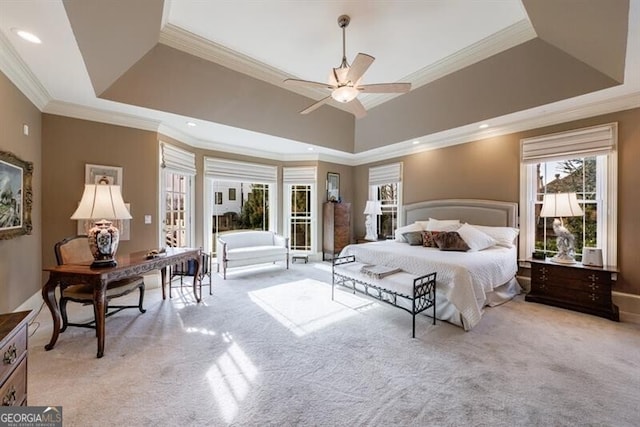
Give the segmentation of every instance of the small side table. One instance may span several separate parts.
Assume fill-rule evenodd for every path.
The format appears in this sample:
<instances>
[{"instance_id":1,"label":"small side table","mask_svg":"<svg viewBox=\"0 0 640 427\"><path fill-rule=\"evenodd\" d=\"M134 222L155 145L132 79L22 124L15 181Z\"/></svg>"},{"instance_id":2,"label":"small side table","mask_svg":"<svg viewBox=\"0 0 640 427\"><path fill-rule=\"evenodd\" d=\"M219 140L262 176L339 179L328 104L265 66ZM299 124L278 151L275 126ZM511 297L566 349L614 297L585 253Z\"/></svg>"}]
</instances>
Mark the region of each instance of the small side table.
<instances>
[{"instance_id":1,"label":"small side table","mask_svg":"<svg viewBox=\"0 0 640 427\"><path fill-rule=\"evenodd\" d=\"M291 260L292 258L292 263L294 263L298 260L302 261L303 260L305 264L308 263L308 255L306 254L294 254L296 255L292 255Z\"/></svg>"}]
</instances>

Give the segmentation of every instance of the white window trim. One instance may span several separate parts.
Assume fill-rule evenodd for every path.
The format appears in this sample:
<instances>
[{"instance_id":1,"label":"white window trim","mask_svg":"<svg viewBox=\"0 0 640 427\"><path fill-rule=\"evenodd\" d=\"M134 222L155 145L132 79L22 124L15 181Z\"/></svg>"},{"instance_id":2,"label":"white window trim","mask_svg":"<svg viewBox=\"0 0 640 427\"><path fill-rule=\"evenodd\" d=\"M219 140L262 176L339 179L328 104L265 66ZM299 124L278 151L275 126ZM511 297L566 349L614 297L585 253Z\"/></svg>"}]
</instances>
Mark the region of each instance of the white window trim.
<instances>
[{"instance_id":1,"label":"white window trim","mask_svg":"<svg viewBox=\"0 0 640 427\"><path fill-rule=\"evenodd\" d=\"M372 167L369 168L369 177L368 181L369 185L368 200L378 200L377 187L381 185L396 183L398 195L397 196L397 214L396 223L398 228L404 225L403 202L403 188L402 184L403 172L403 163L400 162L390 164Z\"/></svg>"},{"instance_id":2,"label":"white window trim","mask_svg":"<svg viewBox=\"0 0 640 427\"><path fill-rule=\"evenodd\" d=\"M195 230L194 223L195 201L195 195L194 176L189 174L185 174L177 171L160 168L160 199L158 217L159 219L158 236L161 248L165 246L166 196L165 192L166 186L166 172L183 175L187 181L187 203L188 211L186 211L188 220L187 231L187 245L191 247L194 246Z\"/></svg>"},{"instance_id":3,"label":"white window trim","mask_svg":"<svg viewBox=\"0 0 640 427\"><path fill-rule=\"evenodd\" d=\"M520 259L530 258L535 248L535 214L534 207L536 195L535 190L536 173L535 168L536 163L579 157L597 156L598 175L596 179L597 193L604 196L606 200L599 200L598 218L606 218L604 222L599 221L597 230L599 245L603 252L603 259L606 265L617 269L617 204L618 192L617 188L618 170L617 135L617 123L610 124L534 138L536 141L545 142L555 139L559 136L569 136L573 133L580 136L579 144L583 143L586 134L591 131L602 133L603 129L608 130L612 144L600 144L609 148L608 152L604 152L601 148L592 152L586 152L582 150L572 153L570 149L565 151L560 155L533 157L528 158L526 163L521 160L520 169L520 224L519 253ZM533 138L521 140L521 146L533 140ZM604 183L602 177L606 177L607 186L603 188ZM606 207L607 212L602 212L602 207Z\"/></svg>"},{"instance_id":4,"label":"white window trim","mask_svg":"<svg viewBox=\"0 0 640 427\"><path fill-rule=\"evenodd\" d=\"M319 234L317 218L319 208L317 198L317 167L313 166L305 166L301 167L283 167L283 192L285 195L285 204L283 213L284 235L291 239L290 231L291 229L291 207L292 185L310 185L311 209L311 249L310 253L313 257L317 252L317 243L319 238Z\"/></svg>"}]
</instances>

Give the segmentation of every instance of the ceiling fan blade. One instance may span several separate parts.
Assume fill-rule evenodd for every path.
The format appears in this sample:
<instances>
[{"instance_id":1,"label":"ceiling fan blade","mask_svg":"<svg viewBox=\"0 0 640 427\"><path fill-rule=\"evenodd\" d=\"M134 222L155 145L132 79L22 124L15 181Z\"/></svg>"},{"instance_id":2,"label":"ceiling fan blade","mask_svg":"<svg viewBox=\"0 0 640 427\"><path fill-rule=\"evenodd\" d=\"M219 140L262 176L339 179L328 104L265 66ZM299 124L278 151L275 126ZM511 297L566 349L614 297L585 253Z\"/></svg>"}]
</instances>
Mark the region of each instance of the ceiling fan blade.
<instances>
[{"instance_id":1,"label":"ceiling fan blade","mask_svg":"<svg viewBox=\"0 0 640 427\"><path fill-rule=\"evenodd\" d=\"M362 53L358 53L356 57L352 63L348 72L346 82L350 81L354 84L358 81L367 70L373 62L374 62L375 58L369 55Z\"/></svg>"},{"instance_id":2,"label":"ceiling fan blade","mask_svg":"<svg viewBox=\"0 0 640 427\"><path fill-rule=\"evenodd\" d=\"M411 88L411 83L389 83L385 84L375 84L361 85L356 88L364 93L404 93L408 92Z\"/></svg>"},{"instance_id":3,"label":"ceiling fan blade","mask_svg":"<svg viewBox=\"0 0 640 427\"><path fill-rule=\"evenodd\" d=\"M347 109L350 112L354 114L356 118L361 118L365 116L366 116L367 112L365 108L361 102L356 98L351 101L347 103L342 104L346 110Z\"/></svg>"},{"instance_id":4,"label":"ceiling fan blade","mask_svg":"<svg viewBox=\"0 0 640 427\"><path fill-rule=\"evenodd\" d=\"M283 83L294 86L319 88L332 90L336 88L330 84L324 83L295 79L285 79Z\"/></svg>"},{"instance_id":5,"label":"ceiling fan blade","mask_svg":"<svg viewBox=\"0 0 640 427\"><path fill-rule=\"evenodd\" d=\"M313 111L323 105L332 98L331 97L330 95L318 101L300 112L300 114L307 114Z\"/></svg>"}]
</instances>

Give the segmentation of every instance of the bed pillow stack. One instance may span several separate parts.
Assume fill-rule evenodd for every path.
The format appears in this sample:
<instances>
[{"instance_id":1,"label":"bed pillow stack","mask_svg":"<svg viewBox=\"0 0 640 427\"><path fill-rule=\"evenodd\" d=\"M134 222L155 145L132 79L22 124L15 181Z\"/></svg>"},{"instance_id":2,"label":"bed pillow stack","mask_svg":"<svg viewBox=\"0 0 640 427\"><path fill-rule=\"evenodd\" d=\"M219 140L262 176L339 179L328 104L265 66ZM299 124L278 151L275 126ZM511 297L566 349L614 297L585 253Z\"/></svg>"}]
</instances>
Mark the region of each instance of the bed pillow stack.
<instances>
[{"instance_id":1,"label":"bed pillow stack","mask_svg":"<svg viewBox=\"0 0 640 427\"><path fill-rule=\"evenodd\" d=\"M396 242L407 243L407 239L403 236L403 234L411 232L415 232L422 231L422 226L416 223L412 224L397 228L395 232L395 240Z\"/></svg>"},{"instance_id":2,"label":"bed pillow stack","mask_svg":"<svg viewBox=\"0 0 640 427\"><path fill-rule=\"evenodd\" d=\"M495 239L497 245L502 246L509 248L514 247L515 240L519 233L519 229L511 227L487 226L477 225L473 225L473 227L481 231Z\"/></svg>"}]
</instances>

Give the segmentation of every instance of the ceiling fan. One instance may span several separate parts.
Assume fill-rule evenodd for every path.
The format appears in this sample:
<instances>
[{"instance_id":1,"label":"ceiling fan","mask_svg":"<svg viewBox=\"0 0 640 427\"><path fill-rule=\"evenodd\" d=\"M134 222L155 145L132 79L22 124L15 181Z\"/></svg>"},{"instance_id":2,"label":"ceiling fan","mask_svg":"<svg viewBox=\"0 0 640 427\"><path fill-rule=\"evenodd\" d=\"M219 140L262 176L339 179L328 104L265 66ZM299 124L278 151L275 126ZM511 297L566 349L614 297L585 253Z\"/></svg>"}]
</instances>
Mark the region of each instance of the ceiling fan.
<instances>
[{"instance_id":1,"label":"ceiling fan","mask_svg":"<svg viewBox=\"0 0 640 427\"><path fill-rule=\"evenodd\" d=\"M308 114L332 99L345 104L346 108L358 118L366 116L366 110L357 97L360 92L367 93L405 93L409 91L412 83L385 83L360 85L360 79L376 58L363 53L358 53L351 65L347 62L345 50L345 29L349 24L351 18L347 15L341 15L338 19L338 24L343 33L343 54L341 63L338 68L333 68L329 78L329 83L324 83L295 79L286 79L283 83L305 87L319 88L331 90L330 94L300 112L302 114Z\"/></svg>"}]
</instances>

